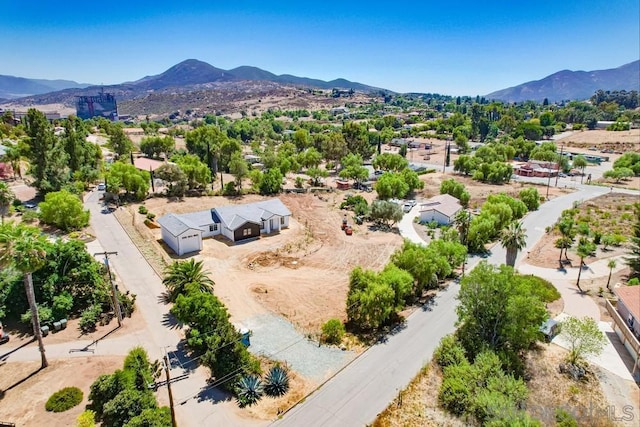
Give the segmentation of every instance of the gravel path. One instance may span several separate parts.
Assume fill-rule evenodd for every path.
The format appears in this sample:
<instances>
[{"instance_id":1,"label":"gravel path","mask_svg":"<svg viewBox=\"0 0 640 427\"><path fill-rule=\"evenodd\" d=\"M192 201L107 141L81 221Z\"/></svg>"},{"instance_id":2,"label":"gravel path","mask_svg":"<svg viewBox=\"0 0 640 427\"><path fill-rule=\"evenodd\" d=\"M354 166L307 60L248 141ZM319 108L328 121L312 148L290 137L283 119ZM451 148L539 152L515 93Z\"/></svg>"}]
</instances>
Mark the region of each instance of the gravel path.
<instances>
[{"instance_id":1,"label":"gravel path","mask_svg":"<svg viewBox=\"0 0 640 427\"><path fill-rule=\"evenodd\" d=\"M261 314L241 321L243 325L252 331L251 342L249 349L252 353L267 356L272 359L285 362L289 367L305 377L320 382L330 377L356 357L355 353L351 351L343 351L336 347L320 346L315 342L308 339L298 331L286 320L273 314Z\"/></svg>"}]
</instances>

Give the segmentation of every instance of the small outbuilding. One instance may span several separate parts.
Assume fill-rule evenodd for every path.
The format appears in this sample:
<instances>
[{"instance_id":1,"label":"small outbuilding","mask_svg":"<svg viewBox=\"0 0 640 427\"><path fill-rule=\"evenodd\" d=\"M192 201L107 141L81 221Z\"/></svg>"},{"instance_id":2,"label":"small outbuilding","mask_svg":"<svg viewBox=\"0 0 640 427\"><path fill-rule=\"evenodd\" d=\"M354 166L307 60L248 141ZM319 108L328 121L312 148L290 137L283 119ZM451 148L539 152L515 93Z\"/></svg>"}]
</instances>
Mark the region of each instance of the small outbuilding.
<instances>
[{"instance_id":1,"label":"small outbuilding","mask_svg":"<svg viewBox=\"0 0 640 427\"><path fill-rule=\"evenodd\" d=\"M429 199L424 203L420 204L420 223L427 223L435 221L440 225L448 225L453 222L456 215L462 208L462 207L458 199L448 194L442 194Z\"/></svg>"},{"instance_id":2,"label":"small outbuilding","mask_svg":"<svg viewBox=\"0 0 640 427\"><path fill-rule=\"evenodd\" d=\"M202 250L202 230L190 221L180 216L173 214L168 214L158 219L161 229L162 240L178 255L181 256L186 253L194 252Z\"/></svg>"}]
</instances>

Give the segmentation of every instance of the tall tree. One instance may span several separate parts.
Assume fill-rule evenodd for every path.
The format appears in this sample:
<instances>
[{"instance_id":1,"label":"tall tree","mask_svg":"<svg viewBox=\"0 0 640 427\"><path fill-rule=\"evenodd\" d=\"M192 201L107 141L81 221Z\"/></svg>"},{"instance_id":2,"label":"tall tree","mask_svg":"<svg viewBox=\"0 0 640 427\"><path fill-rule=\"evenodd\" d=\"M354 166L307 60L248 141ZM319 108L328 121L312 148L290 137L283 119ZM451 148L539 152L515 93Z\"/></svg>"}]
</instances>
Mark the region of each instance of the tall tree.
<instances>
[{"instance_id":1,"label":"tall tree","mask_svg":"<svg viewBox=\"0 0 640 427\"><path fill-rule=\"evenodd\" d=\"M8 214L10 206L15 198L15 195L7 183L0 181L0 213L1 223L4 224L4 217Z\"/></svg>"},{"instance_id":2,"label":"tall tree","mask_svg":"<svg viewBox=\"0 0 640 427\"><path fill-rule=\"evenodd\" d=\"M592 254L595 249L595 244L589 241L587 237L582 237L579 242L577 249L577 253L580 258L579 270L576 285L581 292L583 292L582 287L581 289L580 284L581 274L583 269L584 263L584 259Z\"/></svg>"},{"instance_id":3,"label":"tall tree","mask_svg":"<svg viewBox=\"0 0 640 427\"><path fill-rule=\"evenodd\" d=\"M168 290L169 300L173 302L177 299L178 295L186 294L188 291L195 290L208 293L213 293L214 282L208 275L208 271L204 270L202 261L197 262L192 259L188 261L178 261L166 267L164 273L163 283Z\"/></svg>"},{"instance_id":4,"label":"tall tree","mask_svg":"<svg viewBox=\"0 0 640 427\"><path fill-rule=\"evenodd\" d=\"M569 353L567 357L567 361L572 364L576 364L578 361L583 360L588 356L593 355L599 355L603 350L607 340L604 334L599 328L597 323L593 318L587 317L580 319L574 317L570 317L562 322L560 333L569 344Z\"/></svg>"},{"instance_id":5,"label":"tall tree","mask_svg":"<svg viewBox=\"0 0 640 427\"><path fill-rule=\"evenodd\" d=\"M197 155L211 170L213 178L218 173L218 163L220 159L222 144L228 139L227 135L215 126L207 125L197 128L187 133L185 137L187 150L191 153Z\"/></svg>"},{"instance_id":6,"label":"tall tree","mask_svg":"<svg viewBox=\"0 0 640 427\"><path fill-rule=\"evenodd\" d=\"M48 367L42 336L39 317L32 280L32 273L40 268L45 264L46 254L45 249L47 245L46 238L42 236L39 229L33 227L9 223L0 225L0 266L4 267L12 265L23 274L25 291L30 308L34 335L38 342L39 350L41 354L41 368Z\"/></svg>"},{"instance_id":7,"label":"tall tree","mask_svg":"<svg viewBox=\"0 0 640 427\"><path fill-rule=\"evenodd\" d=\"M25 124L26 132L28 137L26 154L30 162L30 172L34 178L34 186L42 192L57 191L68 181L69 177L68 156L65 151L63 145L59 142L54 134L51 124L48 122L44 113L34 109L29 109L27 113Z\"/></svg>"},{"instance_id":8,"label":"tall tree","mask_svg":"<svg viewBox=\"0 0 640 427\"><path fill-rule=\"evenodd\" d=\"M458 335L471 359L484 350L489 349L499 354L506 363L513 365L523 351L539 338L539 327L548 316L542 299L532 291L529 283L514 272L513 268L505 265L495 267L482 260L462 281L459 296L460 303L456 310L460 325Z\"/></svg>"},{"instance_id":9,"label":"tall tree","mask_svg":"<svg viewBox=\"0 0 640 427\"><path fill-rule=\"evenodd\" d=\"M610 289L610 283L612 275L612 271L616 266L617 264L615 260L614 259L610 259L607 264L607 266L610 270L608 277L607 285L606 286L609 291Z\"/></svg>"},{"instance_id":10,"label":"tall tree","mask_svg":"<svg viewBox=\"0 0 640 427\"><path fill-rule=\"evenodd\" d=\"M582 172L581 175L581 185L584 179L585 169L588 164L587 160L586 159L583 155L579 155L573 158L572 166L575 168L580 168Z\"/></svg>"},{"instance_id":11,"label":"tall tree","mask_svg":"<svg viewBox=\"0 0 640 427\"><path fill-rule=\"evenodd\" d=\"M242 180L249 175L249 169L246 161L242 156L241 152L236 152L232 154L231 159L229 165L229 170L231 174L235 176L235 183L236 191L241 195L242 187Z\"/></svg>"},{"instance_id":12,"label":"tall tree","mask_svg":"<svg viewBox=\"0 0 640 427\"><path fill-rule=\"evenodd\" d=\"M502 230L501 235L501 244L506 250L506 264L514 268L518 252L522 249L526 247L526 229L523 228L521 222L513 221L507 228Z\"/></svg>"}]
</instances>

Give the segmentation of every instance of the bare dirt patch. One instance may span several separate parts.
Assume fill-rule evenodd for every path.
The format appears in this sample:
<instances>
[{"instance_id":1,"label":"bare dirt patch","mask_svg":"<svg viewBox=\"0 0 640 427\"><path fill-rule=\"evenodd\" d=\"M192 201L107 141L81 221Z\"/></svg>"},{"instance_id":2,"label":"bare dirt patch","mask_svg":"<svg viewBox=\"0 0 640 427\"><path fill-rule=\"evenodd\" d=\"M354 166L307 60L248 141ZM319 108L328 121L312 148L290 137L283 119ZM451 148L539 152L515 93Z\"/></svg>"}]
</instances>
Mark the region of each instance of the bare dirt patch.
<instances>
[{"instance_id":1,"label":"bare dirt patch","mask_svg":"<svg viewBox=\"0 0 640 427\"><path fill-rule=\"evenodd\" d=\"M556 143L560 144L564 143L566 147L578 148L580 152L594 154L594 150L587 150L595 146L597 154L603 150L611 150L620 152L633 151L640 152L640 129L631 129L627 131L586 130L576 131L565 137L557 140ZM613 161L620 155L615 153L603 154L608 157Z\"/></svg>"},{"instance_id":2,"label":"bare dirt patch","mask_svg":"<svg viewBox=\"0 0 640 427\"><path fill-rule=\"evenodd\" d=\"M378 270L384 266L395 249L402 245L402 238L395 232L370 231L366 225L353 225L354 234L348 237L341 229L342 217L346 212L339 209L345 193L335 192L315 196L311 194L282 194L280 198L293 214L289 228L279 233L241 244L232 244L224 239L207 239L203 242L204 250L193 258L204 261L216 284L215 292L227 306L235 322L267 310L282 315L303 331L313 334L318 333L322 324L332 317L346 319L345 305L349 272L357 266ZM169 212L178 213L190 212L235 203L246 203L265 199L259 196L250 195L232 199L216 197L187 198L179 202L169 202L165 199L157 198L145 201L146 208L159 217ZM167 263L176 259L175 255L166 251L160 243L160 229L151 230L143 224L144 216L137 213L137 205L126 207L127 217L142 237L143 242L156 248Z\"/></svg>"},{"instance_id":3,"label":"bare dirt patch","mask_svg":"<svg viewBox=\"0 0 640 427\"><path fill-rule=\"evenodd\" d=\"M125 357L108 356L95 356L51 361L49 367L39 371L40 362L15 362L3 366L0 378L0 403L0 420L13 423L19 426L40 426L63 427L75 425L75 421L79 414L83 412L88 402L89 387L99 375L110 373L121 367ZM45 404L50 395L62 388L72 386L80 388L84 396L82 403L67 411L60 413L46 412Z\"/></svg>"}]
</instances>

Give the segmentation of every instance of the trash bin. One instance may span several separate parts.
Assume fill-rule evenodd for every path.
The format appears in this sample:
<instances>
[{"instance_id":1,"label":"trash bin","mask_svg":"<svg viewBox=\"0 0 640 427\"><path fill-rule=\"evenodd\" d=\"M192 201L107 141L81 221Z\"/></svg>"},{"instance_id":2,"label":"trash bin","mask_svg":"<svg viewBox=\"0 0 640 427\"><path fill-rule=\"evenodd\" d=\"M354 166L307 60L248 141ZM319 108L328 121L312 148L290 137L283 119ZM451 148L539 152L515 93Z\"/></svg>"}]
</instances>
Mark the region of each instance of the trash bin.
<instances>
[{"instance_id":1,"label":"trash bin","mask_svg":"<svg viewBox=\"0 0 640 427\"><path fill-rule=\"evenodd\" d=\"M63 328L61 328L61 323L58 321L54 322L53 321L53 326L55 331L59 331Z\"/></svg>"},{"instance_id":2,"label":"trash bin","mask_svg":"<svg viewBox=\"0 0 640 427\"><path fill-rule=\"evenodd\" d=\"M67 323L67 319L62 319L59 321L62 329L66 329Z\"/></svg>"},{"instance_id":3,"label":"trash bin","mask_svg":"<svg viewBox=\"0 0 640 427\"><path fill-rule=\"evenodd\" d=\"M49 326L42 326L41 328L41 332L43 336L47 336L49 333Z\"/></svg>"}]
</instances>

